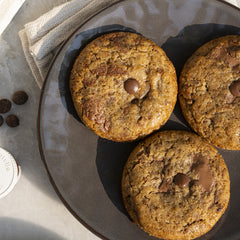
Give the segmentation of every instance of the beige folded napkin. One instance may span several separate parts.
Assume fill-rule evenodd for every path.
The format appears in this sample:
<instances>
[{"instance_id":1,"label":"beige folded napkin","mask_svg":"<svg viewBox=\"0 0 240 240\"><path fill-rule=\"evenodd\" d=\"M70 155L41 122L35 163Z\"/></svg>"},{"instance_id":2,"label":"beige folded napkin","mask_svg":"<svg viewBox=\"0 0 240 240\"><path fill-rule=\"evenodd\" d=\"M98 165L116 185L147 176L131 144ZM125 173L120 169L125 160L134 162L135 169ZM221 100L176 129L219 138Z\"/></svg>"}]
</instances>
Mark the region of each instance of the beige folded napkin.
<instances>
[{"instance_id":1,"label":"beige folded napkin","mask_svg":"<svg viewBox=\"0 0 240 240\"><path fill-rule=\"evenodd\" d=\"M120 0L73 0L54 8L34 21L26 24L24 27L24 29L19 32L19 36L21 40L23 48L24 54L39 87L41 88L45 77L54 54L59 46L77 27L99 11L109 6L114 3Z\"/></svg>"}]
</instances>

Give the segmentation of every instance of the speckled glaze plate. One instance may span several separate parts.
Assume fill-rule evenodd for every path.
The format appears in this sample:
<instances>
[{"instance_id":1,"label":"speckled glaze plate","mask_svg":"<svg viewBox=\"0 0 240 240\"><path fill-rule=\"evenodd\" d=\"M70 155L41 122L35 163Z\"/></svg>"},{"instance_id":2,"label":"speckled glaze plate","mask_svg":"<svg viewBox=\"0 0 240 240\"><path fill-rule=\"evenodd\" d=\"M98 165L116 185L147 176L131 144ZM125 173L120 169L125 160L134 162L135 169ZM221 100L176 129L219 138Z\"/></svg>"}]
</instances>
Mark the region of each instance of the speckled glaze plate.
<instances>
[{"instance_id":1,"label":"speckled glaze plate","mask_svg":"<svg viewBox=\"0 0 240 240\"><path fill-rule=\"evenodd\" d=\"M40 102L38 124L40 151L51 181L59 196L75 217L103 239L120 240L145 240L156 239L149 236L132 223L125 211L121 197L120 184L123 167L132 149L136 146L137 142L127 143L117 143L101 139L85 127L77 116L73 106L68 87L68 81L70 72L75 59L82 47L92 39L103 33L120 30L137 32L154 41L162 47L174 64L179 75L185 61L200 45L216 37L229 34L240 34L240 10L220 1L209 0L129 0L116 3L101 11L76 30L68 39L57 54L44 83ZM199 239L232 240L240 240L240 193L238 185L240 181L240 151L227 151L218 149L228 165L231 181L231 195L230 204L225 214L212 230ZM177 104L171 117L162 129L183 129L191 131L185 121L177 102Z\"/></svg>"}]
</instances>

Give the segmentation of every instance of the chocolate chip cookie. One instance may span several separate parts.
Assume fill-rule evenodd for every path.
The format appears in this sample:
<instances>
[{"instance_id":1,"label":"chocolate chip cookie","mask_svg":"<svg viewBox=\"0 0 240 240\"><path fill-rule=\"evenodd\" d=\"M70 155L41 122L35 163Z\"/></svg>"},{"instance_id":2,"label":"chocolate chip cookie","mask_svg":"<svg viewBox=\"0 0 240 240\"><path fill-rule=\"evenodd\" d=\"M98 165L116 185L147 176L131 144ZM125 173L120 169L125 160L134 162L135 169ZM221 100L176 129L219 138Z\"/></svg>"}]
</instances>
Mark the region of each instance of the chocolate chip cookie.
<instances>
[{"instance_id":1,"label":"chocolate chip cookie","mask_svg":"<svg viewBox=\"0 0 240 240\"><path fill-rule=\"evenodd\" d=\"M125 207L131 218L138 226L151 235L159 238L170 239L193 239L206 233L212 228L222 215L226 209L229 201L230 193L230 183L228 169L222 157L212 145L196 134L184 131L163 131L154 134L143 141L133 150L124 168L122 180L122 194Z\"/></svg>"},{"instance_id":2,"label":"chocolate chip cookie","mask_svg":"<svg viewBox=\"0 0 240 240\"><path fill-rule=\"evenodd\" d=\"M127 32L115 32L103 35L90 42L80 53L75 62L70 77L70 89L74 105L78 114L87 127L88 127L101 137L115 141L130 141L149 134L155 130L160 128L169 118L175 105L177 96L177 84L175 68L162 49L157 44L138 34Z\"/></svg>"},{"instance_id":3,"label":"chocolate chip cookie","mask_svg":"<svg viewBox=\"0 0 240 240\"><path fill-rule=\"evenodd\" d=\"M195 131L210 142L218 147L231 150L240 150L240 35L229 35L212 40L201 47L187 61L182 71L179 82L179 99L183 114L190 125Z\"/></svg>"}]
</instances>

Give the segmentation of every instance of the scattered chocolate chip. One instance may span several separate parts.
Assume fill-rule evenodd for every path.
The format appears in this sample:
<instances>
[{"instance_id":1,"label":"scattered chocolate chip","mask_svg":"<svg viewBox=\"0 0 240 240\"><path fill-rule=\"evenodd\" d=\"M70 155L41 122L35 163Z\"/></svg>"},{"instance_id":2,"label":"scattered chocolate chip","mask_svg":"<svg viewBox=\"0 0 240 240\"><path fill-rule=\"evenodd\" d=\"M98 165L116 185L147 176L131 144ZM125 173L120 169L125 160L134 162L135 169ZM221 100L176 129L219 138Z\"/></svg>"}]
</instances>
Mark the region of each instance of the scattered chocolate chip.
<instances>
[{"instance_id":1,"label":"scattered chocolate chip","mask_svg":"<svg viewBox=\"0 0 240 240\"><path fill-rule=\"evenodd\" d=\"M239 97L240 95L240 79L237 80L233 82L232 83L229 88L230 91L233 96Z\"/></svg>"},{"instance_id":2,"label":"scattered chocolate chip","mask_svg":"<svg viewBox=\"0 0 240 240\"><path fill-rule=\"evenodd\" d=\"M12 105L10 101L7 99L1 99L0 102L0 113L6 113L10 111Z\"/></svg>"},{"instance_id":3,"label":"scattered chocolate chip","mask_svg":"<svg viewBox=\"0 0 240 240\"><path fill-rule=\"evenodd\" d=\"M129 94L133 94L137 93L137 92L139 88L139 83L136 79L131 78L127 79L124 83L124 88Z\"/></svg>"},{"instance_id":4,"label":"scattered chocolate chip","mask_svg":"<svg viewBox=\"0 0 240 240\"><path fill-rule=\"evenodd\" d=\"M19 118L15 115L12 114L10 115L6 118L6 122L9 127L17 127L19 124Z\"/></svg>"},{"instance_id":5,"label":"scattered chocolate chip","mask_svg":"<svg viewBox=\"0 0 240 240\"><path fill-rule=\"evenodd\" d=\"M1 127L4 121L3 117L0 115L0 125Z\"/></svg>"},{"instance_id":6,"label":"scattered chocolate chip","mask_svg":"<svg viewBox=\"0 0 240 240\"><path fill-rule=\"evenodd\" d=\"M21 105L27 102L28 98L28 96L26 92L22 91L17 91L13 94L12 99L12 100L15 104L20 105Z\"/></svg>"},{"instance_id":7,"label":"scattered chocolate chip","mask_svg":"<svg viewBox=\"0 0 240 240\"><path fill-rule=\"evenodd\" d=\"M179 174L175 175L174 179L174 183L180 187L182 188L188 185L190 181L190 179L187 175L182 173L177 173Z\"/></svg>"}]
</instances>

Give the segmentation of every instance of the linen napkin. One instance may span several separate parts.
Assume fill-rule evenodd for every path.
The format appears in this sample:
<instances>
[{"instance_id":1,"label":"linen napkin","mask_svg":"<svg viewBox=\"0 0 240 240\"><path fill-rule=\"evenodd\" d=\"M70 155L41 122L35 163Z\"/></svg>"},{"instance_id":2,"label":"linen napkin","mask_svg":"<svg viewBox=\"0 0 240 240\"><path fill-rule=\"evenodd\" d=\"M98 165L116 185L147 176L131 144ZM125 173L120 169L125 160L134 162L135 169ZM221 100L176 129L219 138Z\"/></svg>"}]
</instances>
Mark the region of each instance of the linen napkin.
<instances>
[{"instance_id":1,"label":"linen napkin","mask_svg":"<svg viewBox=\"0 0 240 240\"><path fill-rule=\"evenodd\" d=\"M89 18L95 14L100 10L105 8L120 0L73 0L63 4L54 8L34 21L27 23L24 27L19 33L19 36L21 40L24 53L27 61L29 65L34 77L39 87L41 88L45 77L52 59L57 49L61 44L79 25L83 23Z\"/></svg>"}]
</instances>

